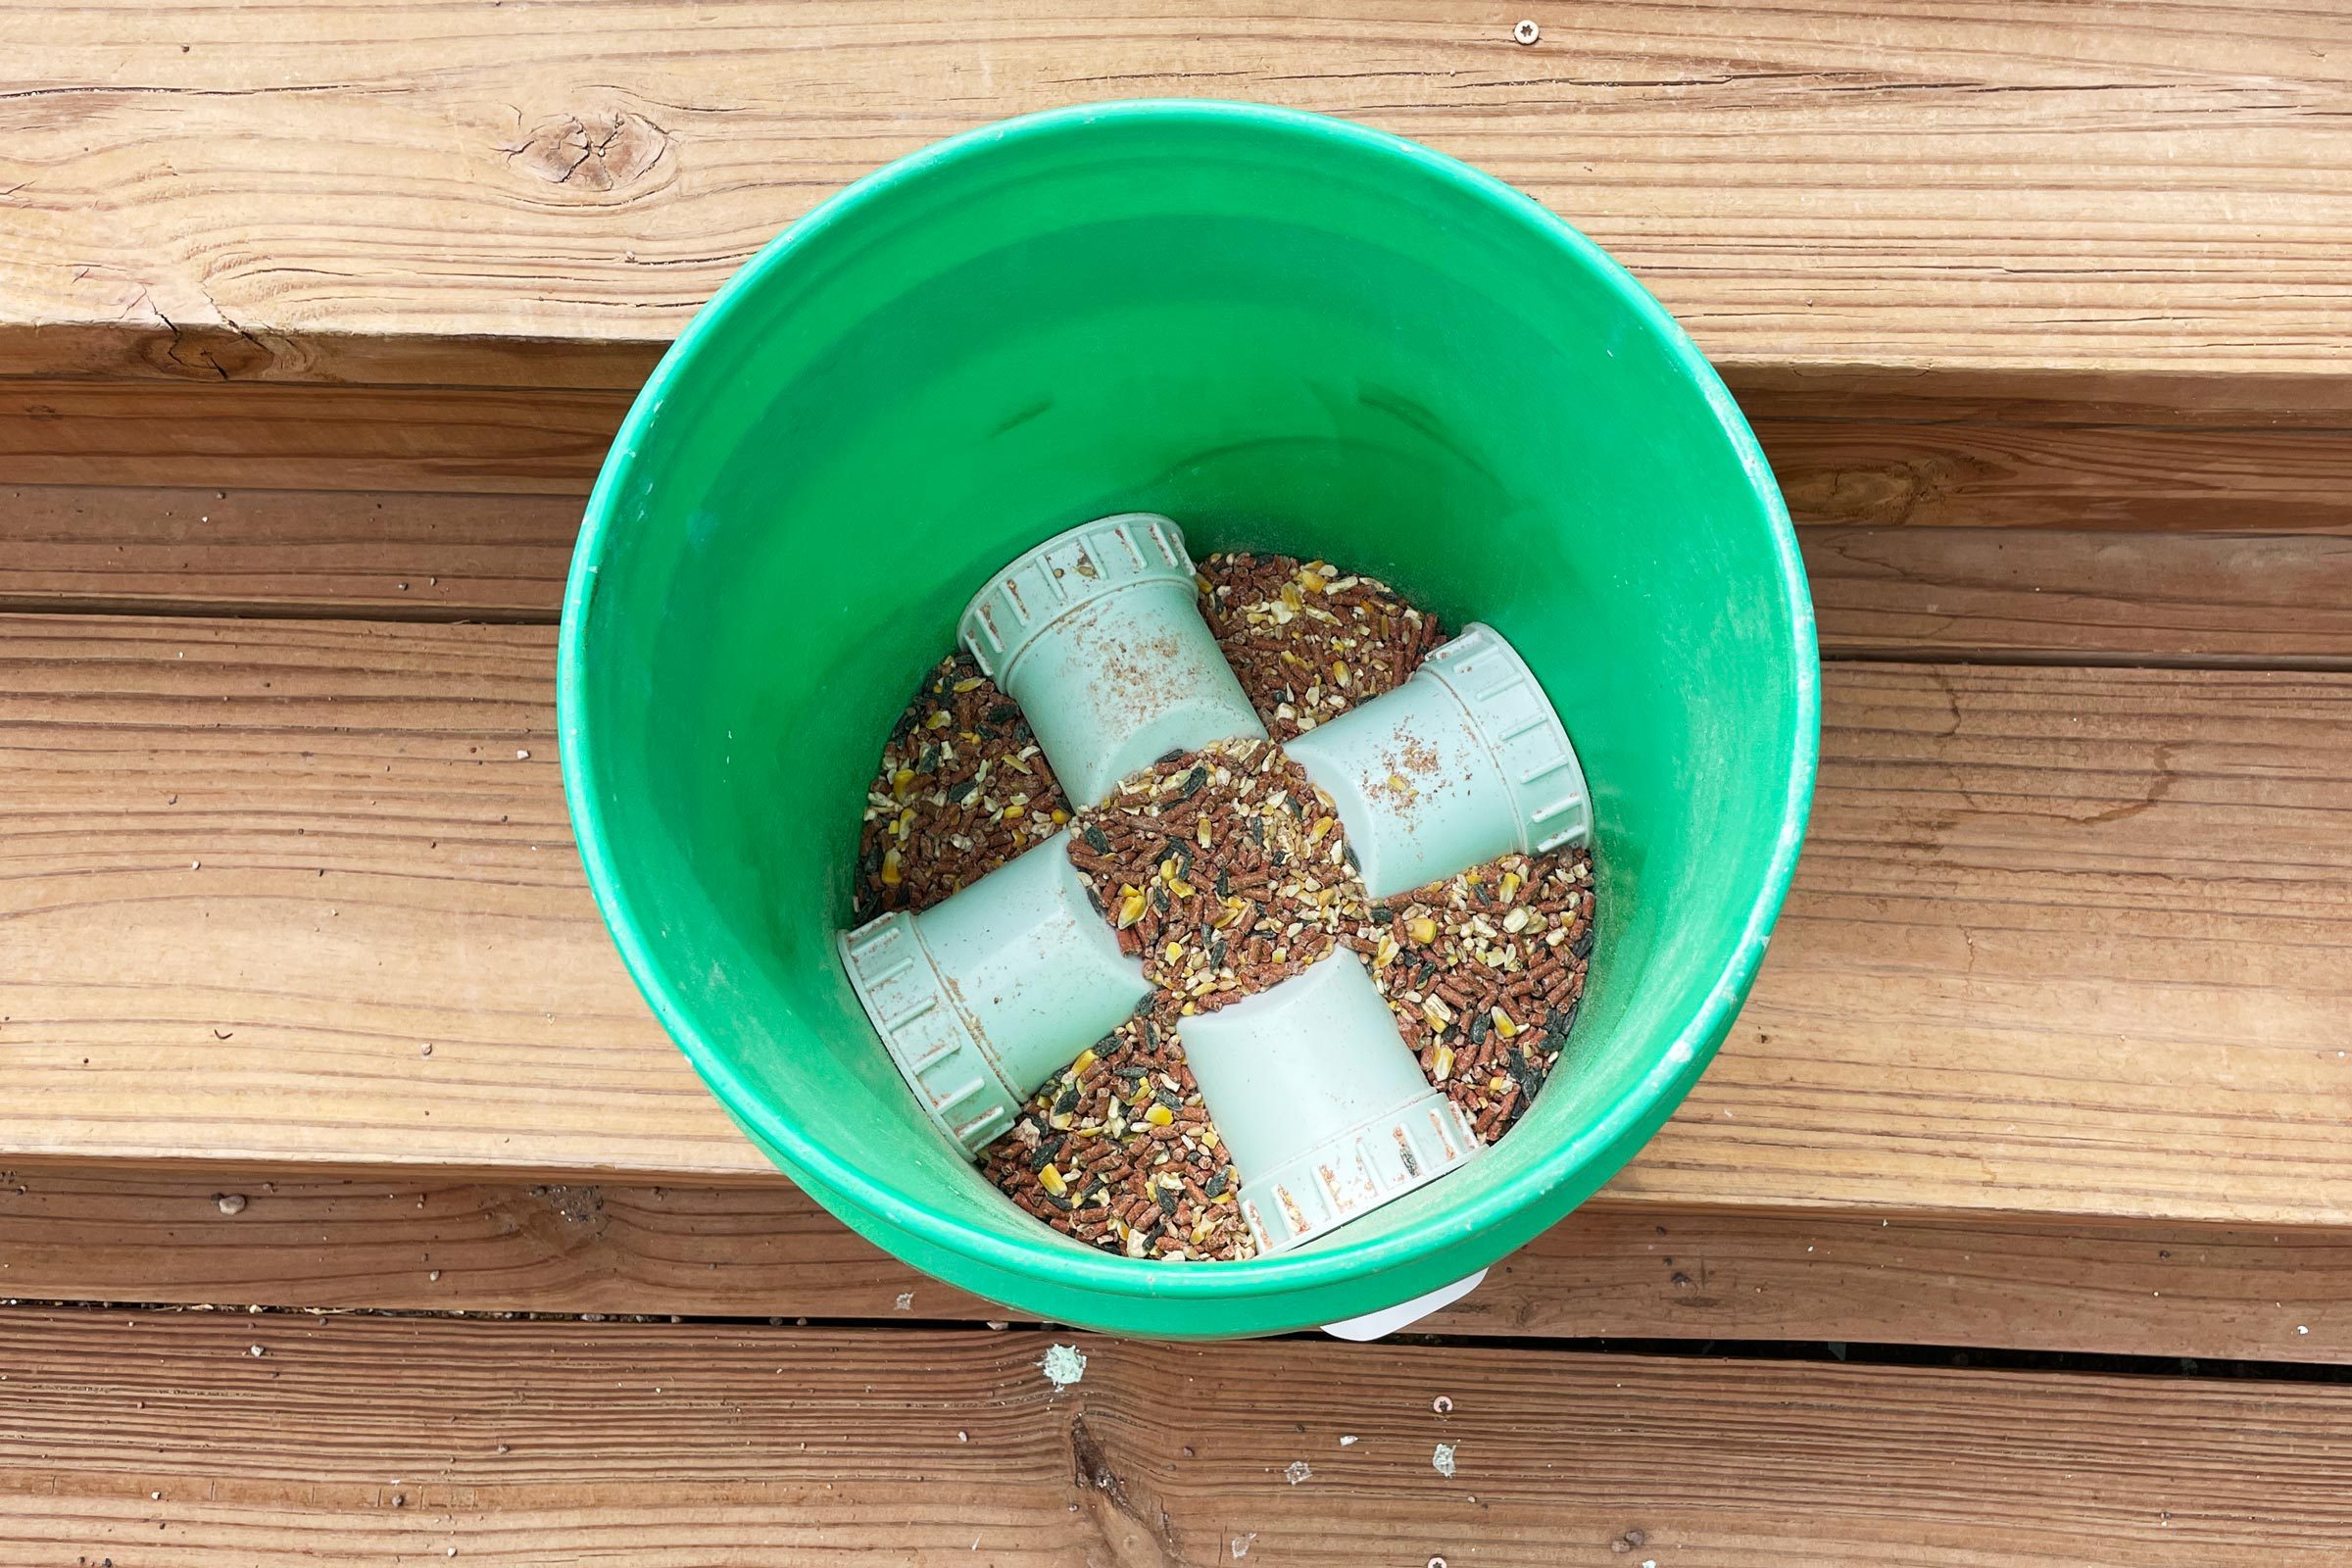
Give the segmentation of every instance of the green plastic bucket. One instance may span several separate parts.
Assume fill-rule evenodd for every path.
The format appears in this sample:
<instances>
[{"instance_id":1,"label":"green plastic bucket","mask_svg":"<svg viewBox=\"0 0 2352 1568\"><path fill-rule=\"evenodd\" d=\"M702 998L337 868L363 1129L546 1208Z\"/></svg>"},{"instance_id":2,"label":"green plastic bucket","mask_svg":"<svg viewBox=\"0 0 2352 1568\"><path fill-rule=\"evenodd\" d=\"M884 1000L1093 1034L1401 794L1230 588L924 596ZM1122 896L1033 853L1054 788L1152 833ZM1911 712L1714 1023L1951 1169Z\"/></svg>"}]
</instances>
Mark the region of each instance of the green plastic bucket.
<instances>
[{"instance_id":1,"label":"green plastic bucket","mask_svg":"<svg viewBox=\"0 0 2352 1568\"><path fill-rule=\"evenodd\" d=\"M1426 148L1335 121L1252 106L1158 101L1065 110L984 128L908 157L825 203L748 264L679 338L627 417L590 503L564 606L558 683L565 787L590 884L624 957L661 1020L724 1105L766 1153L850 1226L919 1268L1029 1314L1152 1337L1221 1337L1282 1331L1374 1312L1468 1276L1550 1226L1621 1166L1679 1102L1725 1035L1753 976L1795 862L1817 757L1818 667L1809 599L1784 508L1748 428L1711 368L1655 302L1600 251L1523 195ZM1452 623L1489 621L1525 656L1568 724L1593 789L1599 931L1584 1011L1562 1066L1523 1123L1484 1158L1296 1253L1247 1264L1166 1265L1102 1253L1052 1234L996 1194L925 1119L868 1027L839 960L863 792L886 733L920 674L950 647L959 609L995 568L1060 528L1130 509L1175 516L1198 554L1233 546L1318 556L1383 576Z\"/></svg>"}]
</instances>

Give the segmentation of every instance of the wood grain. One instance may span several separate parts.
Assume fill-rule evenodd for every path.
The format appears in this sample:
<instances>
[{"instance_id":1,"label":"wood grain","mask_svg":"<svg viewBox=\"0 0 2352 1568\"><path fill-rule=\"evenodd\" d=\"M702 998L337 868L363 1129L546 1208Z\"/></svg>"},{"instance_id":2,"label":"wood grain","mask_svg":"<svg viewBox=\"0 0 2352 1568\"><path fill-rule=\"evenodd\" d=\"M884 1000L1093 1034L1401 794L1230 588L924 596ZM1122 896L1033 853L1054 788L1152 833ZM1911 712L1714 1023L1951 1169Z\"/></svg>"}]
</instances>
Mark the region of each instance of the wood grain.
<instances>
[{"instance_id":1,"label":"wood grain","mask_svg":"<svg viewBox=\"0 0 2352 1568\"><path fill-rule=\"evenodd\" d=\"M1064 102L1189 93L1266 100L1347 116L1418 137L1521 185L1624 258L1717 356L1740 362L2282 371L2339 379L2352 311L2352 128L2336 51L2352 39L2343 16L2283 0L2166 1L2089 17L2062 0L1910 11L1855 0L1760 7L1541 0L1542 43L1522 49L1491 8L1358 1L1305 14L1221 5L1088 17L1038 4L874 13L847 2L734 6L684 33L655 0L600 5L595 27L548 27L531 8L351 3L260 14L223 0L174 6L165 26L137 0L109 4L13 7L0 32L13 60L0 171L14 241L1 275L15 338L36 327L242 331L258 359L275 337L431 338L463 364L466 337L656 341L670 335L735 266L822 196L890 158L980 122ZM223 373L183 353L185 374ZM321 346L300 372L332 368Z\"/></svg>"},{"instance_id":2,"label":"wood grain","mask_svg":"<svg viewBox=\"0 0 2352 1568\"><path fill-rule=\"evenodd\" d=\"M2247 1564L2330 1559L2352 1530L2352 1389L2286 1382L2236 1383L1270 1342L1189 1349L1082 1338L1084 1380L1057 1394L1037 1367L1052 1339L1044 1334L17 1311L0 1315L0 1356L13 1370L0 1423L0 1549L14 1559L224 1564L325 1555L340 1561L579 1562L608 1555L635 1562L1136 1564L1448 1562L1916 1565L1920 1568ZM1440 1443L1454 1455L1450 1479L1431 1462Z\"/></svg>"},{"instance_id":3,"label":"wood grain","mask_svg":"<svg viewBox=\"0 0 2352 1568\"><path fill-rule=\"evenodd\" d=\"M684 40L659 0L602 3L593 28L543 28L525 7L349 3L261 14L223 0L191 0L160 26L143 1L12 8L0 23L15 84L0 102L0 195L12 235L0 284L0 483L473 489L580 496L622 406L665 343L734 268L821 198L892 157L987 120L1075 100L1206 94L1310 107L1420 137L1523 186L1623 258L1689 326L1742 399L1800 519L1857 526L1987 524L2342 531L2352 469L2352 92L2329 59L2352 43L2352 20L2289 0L2160 0L2093 19L2063 0L1891 13L1868 0L1801 0L1772 7L1543 0L1533 48L1478 6L1376 0L1275 16L1234 4L1078 17L1046 5L871 12L844 1L734 6ZM270 382L332 386L331 398L272 397Z\"/></svg>"},{"instance_id":4,"label":"wood grain","mask_svg":"<svg viewBox=\"0 0 2352 1568\"><path fill-rule=\"evenodd\" d=\"M0 492L0 609L194 613L554 621L581 516L579 501L559 497L395 491L18 486Z\"/></svg>"},{"instance_id":5,"label":"wood grain","mask_svg":"<svg viewBox=\"0 0 2352 1568\"><path fill-rule=\"evenodd\" d=\"M2345 466L2352 416L2334 388L2311 377L2260 372L2211 375L2112 366L2100 370L2022 365L1997 370L1922 364L1895 368L1734 363L1721 368L1772 462L1793 516L1801 521L1849 526L1991 526L2065 529L2220 529L2251 533L2343 530Z\"/></svg>"},{"instance_id":6,"label":"wood grain","mask_svg":"<svg viewBox=\"0 0 2352 1568\"><path fill-rule=\"evenodd\" d=\"M0 1032L14 1093L0 1103L0 1147L19 1161L180 1160L755 1180L762 1167L652 1023L607 945L569 848L551 742L548 628L38 615L0 617ZM1610 1191L1629 1203L2152 1218L2273 1227L2345 1223L2352 1075L2340 1025L2352 1006L2352 678L2318 673L1864 665L1831 667L1822 781L1804 862L1755 997L1691 1101Z\"/></svg>"},{"instance_id":7,"label":"wood grain","mask_svg":"<svg viewBox=\"0 0 2352 1568\"><path fill-rule=\"evenodd\" d=\"M460 491L564 498L576 510L587 494L634 391L379 385L319 387L267 382L146 382L54 379L0 379L0 485L82 484L241 489Z\"/></svg>"},{"instance_id":8,"label":"wood grain","mask_svg":"<svg viewBox=\"0 0 2352 1568\"><path fill-rule=\"evenodd\" d=\"M2352 529L2342 498L2352 483L2352 412L2319 406L2337 392L2303 380L2258 379L2252 406L2214 410L2207 401L2249 396L2233 382L2173 378L2117 403L2105 377L1914 373L1893 390L1879 376L1824 372L1788 380L1763 368L1725 367L1799 523L2326 532ZM414 492L426 499L459 489L562 501L577 513L641 376L610 388L67 378L0 378L0 484ZM487 373L528 373L536 362L511 354L484 368ZM1984 383L2005 379L2034 390L1992 396Z\"/></svg>"},{"instance_id":9,"label":"wood grain","mask_svg":"<svg viewBox=\"0 0 2352 1568\"><path fill-rule=\"evenodd\" d=\"M2352 540L2328 537L2090 530L1822 527L1800 531L1825 657L1930 661L2223 665L2337 670L2352 668Z\"/></svg>"},{"instance_id":10,"label":"wood grain","mask_svg":"<svg viewBox=\"0 0 2352 1568\"><path fill-rule=\"evenodd\" d=\"M578 520L578 505L564 498L398 491L23 486L0 491L0 609L545 621L556 618ZM1833 657L2220 664L2324 669L2352 666L2352 540L2315 534L2240 536L2212 532L1909 527L1813 528L1801 532L1825 653Z\"/></svg>"},{"instance_id":11,"label":"wood grain","mask_svg":"<svg viewBox=\"0 0 2352 1568\"><path fill-rule=\"evenodd\" d=\"M214 1305L858 1319L895 1323L997 1319L1004 1309L925 1277L852 1235L793 1188L465 1183L425 1172L374 1181L224 1169L194 1176L118 1168L0 1171L0 1298ZM2266 1231L2177 1224L1919 1219L1612 1206L1591 1205L1494 1268L1480 1290L1414 1332L1466 1337L1827 1341L2352 1364L2352 1239L2334 1230Z\"/></svg>"}]
</instances>

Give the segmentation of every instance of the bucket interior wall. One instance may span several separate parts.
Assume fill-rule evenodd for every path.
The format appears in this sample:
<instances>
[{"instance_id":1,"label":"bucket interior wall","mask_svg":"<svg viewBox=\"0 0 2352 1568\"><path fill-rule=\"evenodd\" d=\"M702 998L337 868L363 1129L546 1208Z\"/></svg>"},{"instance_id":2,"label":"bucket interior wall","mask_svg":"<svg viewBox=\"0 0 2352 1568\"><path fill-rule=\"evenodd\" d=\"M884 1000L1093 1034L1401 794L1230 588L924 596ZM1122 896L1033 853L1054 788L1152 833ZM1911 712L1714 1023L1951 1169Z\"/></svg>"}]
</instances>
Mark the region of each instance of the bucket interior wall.
<instances>
[{"instance_id":1,"label":"bucket interior wall","mask_svg":"<svg viewBox=\"0 0 2352 1568\"><path fill-rule=\"evenodd\" d=\"M1625 282L1494 187L1369 137L1306 135L1248 118L1107 115L1077 133L1015 136L898 176L817 220L728 293L658 380L592 504L604 526L573 592L580 624L567 716L594 741L574 793L602 818L592 837L665 1018L738 1117L756 1101L875 1184L859 1200L794 1165L854 1223L914 1258L1041 1314L1169 1335L1271 1331L1364 1310L1439 1286L1539 1229L1606 1177L1664 1116L1722 1033L1675 1053L1675 1089L1596 1132L1661 1066L1724 973L1801 820L1811 760L1811 622L1776 498L1718 384L1628 299ZM1567 723L1594 791L1600 927L1572 1054L1520 1128L1475 1165L1347 1229L1316 1270L1253 1283L1271 1263L1175 1268L1105 1257L1051 1234L995 1194L919 1114L868 1028L839 965L863 793L887 731L924 670L950 649L956 613L989 572L1056 529L1128 509L1178 518L1197 557L1226 547L1287 552L1378 574L1447 621L1487 620L1525 655ZM960 1239L947 1250L907 1230L911 1214L950 1215ZM1377 1250L1380 1278L1344 1262Z\"/></svg>"}]
</instances>

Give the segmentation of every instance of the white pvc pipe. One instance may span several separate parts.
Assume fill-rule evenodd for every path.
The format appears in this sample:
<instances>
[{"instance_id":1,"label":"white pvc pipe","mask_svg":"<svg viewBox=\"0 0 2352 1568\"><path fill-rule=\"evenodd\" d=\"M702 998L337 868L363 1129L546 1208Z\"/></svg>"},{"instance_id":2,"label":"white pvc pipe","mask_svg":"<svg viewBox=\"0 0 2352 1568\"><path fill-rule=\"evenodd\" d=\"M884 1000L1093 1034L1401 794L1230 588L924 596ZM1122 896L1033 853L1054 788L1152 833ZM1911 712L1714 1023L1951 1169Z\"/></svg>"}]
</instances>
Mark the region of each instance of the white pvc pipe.
<instances>
[{"instance_id":1,"label":"white pvc pipe","mask_svg":"<svg viewBox=\"0 0 2352 1568\"><path fill-rule=\"evenodd\" d=\"M1193 564L1174 521L1140 512L1106 517L1064 532L1021 555L973 598L959 621L960 640L982 668L1019 705L1070 801L1081 808L1099 803L1125 777L1170 752L1196 750L1212 742L1266 734L1199 610Z\"/></svg>"},{"instance_id":2,"label":"white pvc pipe","mask_svg":"<svg viewBox=\"0 0 2352 1568\"><path fill-rule=\"evenodd\" d=\"M1131 1015L1150 992L1140 960L1121 954L1111 925L1093 906L1068 858L1065 829L917 916L896 910L841 937L841 951L854 987L890 1054L925 1110L962 1149L975 1153L1010 1127L1024 1102L1048 1079Z\"/></svg>"},{"instance_id":3,"label":"white pvc pipe","mask_svg":"<svg viewBox=\"0 0 2352 1568\"><path fill-rule=\"evenodd\" d=\"M1429 1085L1357 956L1344 947L1279 985L1216 1010L1181 1020L1180 1038L1209 1113L1244 1179L1239 1202L1263 1253L1275 1252L1314 1238L1458 1167L1482 1152L1475 1133L1448 1097Z\"/></svg>"},{"instance_id":4,"label":"white pvc pipe","mask_svg":"<svg viewBox=\"0 0 2352 1568\"><path fill-rule=\"evenodd\" d=\"M1591 796L1566 730L1531 670L1498 632L1476 622L1441 646L1404 684L1301 735L1284 749L1333 801L1371 898L1379 901L1445 879L1508 852L1536 854L1590 838Z\"/></svg>"}]
</instances>

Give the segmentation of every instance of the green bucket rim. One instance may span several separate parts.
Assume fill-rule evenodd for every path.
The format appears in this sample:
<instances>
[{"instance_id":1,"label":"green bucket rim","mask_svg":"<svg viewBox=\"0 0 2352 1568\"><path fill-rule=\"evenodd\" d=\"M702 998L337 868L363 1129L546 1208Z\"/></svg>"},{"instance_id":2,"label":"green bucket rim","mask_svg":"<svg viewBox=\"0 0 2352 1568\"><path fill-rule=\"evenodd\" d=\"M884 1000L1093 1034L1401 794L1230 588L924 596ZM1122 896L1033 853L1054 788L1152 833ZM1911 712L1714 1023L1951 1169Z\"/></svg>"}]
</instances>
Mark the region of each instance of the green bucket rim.
<instances>
[{"instance_id":1,"label":"green bucket rim","mask_svg":"<svg viewBox=\"0 0 2352 1568\"><path fill-rule=\"evenodd\" d=\"M557 704L562 776L587 881L611 935L654 1013L715 1097L786 1173L946 1253L1017 1276L1031 1276L1044 1249L991 1239L807 1138L713 1049L666 980L606 846L604 808L594 793L595 751L584 725L585 614L630 468L670 389L704 341L726 331L730 317L806 244L907 187L1011 144L1083 132L1098 123L1156 120L1240 125L1395 160L1491 203L1556 246L1565 262L1597 279L1677 359L1706 402L1766 510L1792 629L1816 647L1810 590L1786 506L1752 430L1712 366L1656 299L1605 251L1533 198L1456 159L1389 133L1311 113L1242 102L1159 98L1065 107L980 126L905 156L841 189L764 246L730 278L680 333L645 384L614 439L587 506L564 600L558 654ZM1820 673L1815 658L1798 661L1793 766L1773 855L1740 935L1702 1004L1635 1089L1511 1180L1465 1203L1373 1240L1351 1243L1345 1232L1306 1251L1241 1264L1179 1268L1077 1249L1052 1250L1053 1284L1133 1300L1245 1299L1313 1290L1400 1265L1473 1233L1510 1230L1512 1218L1568 1193L1561 1215L1614 1175L1689 1092L1745 999L1789 886L1808 814L1819 755Z\"/></svg>"}]
</instances>

